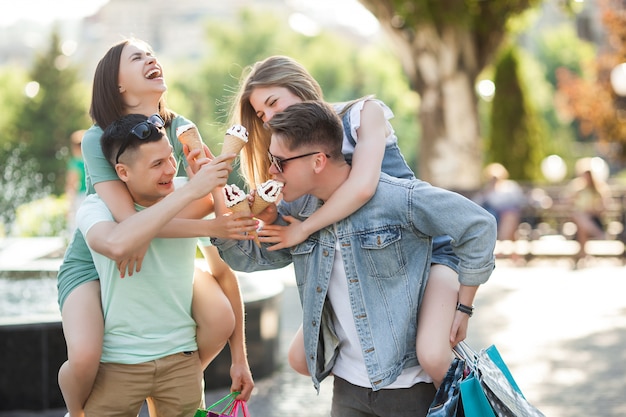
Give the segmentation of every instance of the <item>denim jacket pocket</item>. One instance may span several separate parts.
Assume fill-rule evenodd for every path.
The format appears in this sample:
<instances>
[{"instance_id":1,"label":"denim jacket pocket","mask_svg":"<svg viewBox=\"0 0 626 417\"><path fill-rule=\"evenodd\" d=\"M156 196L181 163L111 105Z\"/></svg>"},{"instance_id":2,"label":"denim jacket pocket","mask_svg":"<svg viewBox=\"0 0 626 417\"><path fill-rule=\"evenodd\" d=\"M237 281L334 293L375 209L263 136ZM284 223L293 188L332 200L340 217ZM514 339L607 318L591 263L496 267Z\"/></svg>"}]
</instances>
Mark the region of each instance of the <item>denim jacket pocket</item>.
<instances>
[{"instance_id":1,"label":"denim jacket pocket","mask_svg":"<svg viewBox=\"0 0 626 417\"><path fill-rule=\"evenodd\" d=\"M398 227L387 228L387 229L368 232L359 236L360 245L367 262L369 272L371 276L378 278L388 278L397 276L398 272L405 269L406 264L401 247L401 229Z\"/></svg>"},{"instance_id":2,"label":"denim jacket pocket","mask_svg":"<svg viewBox=\"0 0 626 417\"><path fill-rule=\"evenodd\" d=\"M312 266L313 262L307 262L314 254L314 250L318 243L315 241L307 240L302 243L295 246L290 250L292 256L296 279L298 286L303 286L306 282L306 278L314 267ZM305 261L299 262L298 260L302 259Z\"/></svg>"}]
</instances>

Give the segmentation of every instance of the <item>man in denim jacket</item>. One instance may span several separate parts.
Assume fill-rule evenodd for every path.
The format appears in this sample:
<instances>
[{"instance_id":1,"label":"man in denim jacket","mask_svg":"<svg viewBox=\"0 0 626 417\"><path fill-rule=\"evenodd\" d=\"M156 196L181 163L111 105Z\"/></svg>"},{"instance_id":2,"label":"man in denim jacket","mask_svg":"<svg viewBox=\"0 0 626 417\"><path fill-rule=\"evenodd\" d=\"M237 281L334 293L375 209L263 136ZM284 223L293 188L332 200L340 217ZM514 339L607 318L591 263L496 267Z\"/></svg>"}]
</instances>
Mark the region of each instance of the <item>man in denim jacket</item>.
<instances>
[{"instance_id":1,"label":"man in denim jacket","mask_svg":"<svg viewBox=\"0 0 626 417\"><path fill-rule=\"evenodd\" d=\"M487 281L494 267L493 253L496 240L496 224L494 218L476 204L458 194L438 188L416 179L397 179L382 173L376 193L362 208L343 220L312 235L304 242L290 249L269 251L249 241L213 240L227 263L236 270L251 271L283 267L293 262L303 310L303 329L308 368L317 390L321 381L332 372L335 378L331 416L425 416L435 391L430 379L418 364L416 356L416 335L418 311L423 296L431 260L431 241L433 236L451 235L453 248L459 259L459 279L464 285L477 287ZM351 168L341 154L342 136L341 121L330 107L320 102L305 102L292 105L268 122L272 135L270 148L271 172L275 179L284 183L282 200L278 206L278 224L286 224L285 215L301 221L312 214L349 176Z\"/></svg>"}]
</instances>

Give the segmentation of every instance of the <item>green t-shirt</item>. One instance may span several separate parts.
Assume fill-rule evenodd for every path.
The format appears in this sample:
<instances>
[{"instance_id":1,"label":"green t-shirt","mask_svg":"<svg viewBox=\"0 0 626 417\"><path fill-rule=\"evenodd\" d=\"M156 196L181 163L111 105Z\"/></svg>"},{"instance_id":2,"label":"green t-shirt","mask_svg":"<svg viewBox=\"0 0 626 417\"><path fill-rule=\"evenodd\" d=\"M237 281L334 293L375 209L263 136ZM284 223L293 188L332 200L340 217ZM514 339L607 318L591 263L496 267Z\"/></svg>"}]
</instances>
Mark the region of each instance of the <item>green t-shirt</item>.
<instances>
[{"instance_id":1,"label":"green t-shirt","mask_svg":"<svg viewBox=\"0 0 626 417\"><path fill-rule=\"evenodd\" d=\"M81 232L77 229L67 248L57 276L58 301L61 309L66 298L73 289L86 282L98 279L98 275L93 262L92 256ZM103 155L100 144L100 139L103 131L98 125L93 125L84 135L82 143L82 150L85 167L87 194L95 193L94 184L107 181L119 180L116 172ZM192 122L179 115L173 119L172 124L165 130L173 147L174 155L179 167L179 175L186 176L185 169L188 165L184 155L182 144L178 140L175 133L177 127Z\"/></svg>"},{"instance_id":2,"label":"green t-shirt","mask_svg":"<svg viewBox=\"0 0 626 417\"><path fill-rule=\"evenodd\" d=\"M100 277L101 297L105 325L101 362L128 364L142 363L180 352L197 350L196 337L196 325L191 312L196 238L155 238L151 242L143 262L141 271L121 279L115 261L92 250L93 261ZM96 195L89 195L77 213L77 224L82 233L86 235L90 228L98 223L114 221L111 213L104 202Z\"/></svg>"}]
</instances>

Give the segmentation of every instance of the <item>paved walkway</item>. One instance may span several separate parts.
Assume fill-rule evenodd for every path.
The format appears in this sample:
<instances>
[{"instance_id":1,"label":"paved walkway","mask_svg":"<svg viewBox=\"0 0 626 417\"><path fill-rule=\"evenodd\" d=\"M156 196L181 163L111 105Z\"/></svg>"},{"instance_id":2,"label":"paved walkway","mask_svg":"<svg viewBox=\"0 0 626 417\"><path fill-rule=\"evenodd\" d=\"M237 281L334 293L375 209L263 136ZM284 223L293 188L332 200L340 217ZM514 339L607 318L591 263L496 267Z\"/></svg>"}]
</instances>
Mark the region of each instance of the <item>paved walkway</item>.
<instances>
[{"instance_id":1,"label":"paved walkway","mask_svg":"<svg viewBox=\"0 0 626 417\"><path fill-rule=\"evenodd\" d=\"M489 283L480 289L476 301L476 312L470 323L469 344L475 349L496 345L526 397L548 417L586 417L590 416L617 417L626 415L626 284L626 268L619 263L605 260L574 271L568 262L537 262L525 267L514 267L500 261ZM286 285L283 301L281 344L283 363L273 376L257 381L255 391L249 403L250 416L268 417L273 415L319 417L328 416L332 386L330 379L324 382L318 397L309 379L295 374L284 362L286 348L300 321L299 299L288 268L280 274ZM42 412L18 412L0 413L0 417L62 417L65 410L49 410ZM227 390L207 391L207 403L226 394ZM143 410L141 416L148 416Z\"/></svg>"}]
</instances>

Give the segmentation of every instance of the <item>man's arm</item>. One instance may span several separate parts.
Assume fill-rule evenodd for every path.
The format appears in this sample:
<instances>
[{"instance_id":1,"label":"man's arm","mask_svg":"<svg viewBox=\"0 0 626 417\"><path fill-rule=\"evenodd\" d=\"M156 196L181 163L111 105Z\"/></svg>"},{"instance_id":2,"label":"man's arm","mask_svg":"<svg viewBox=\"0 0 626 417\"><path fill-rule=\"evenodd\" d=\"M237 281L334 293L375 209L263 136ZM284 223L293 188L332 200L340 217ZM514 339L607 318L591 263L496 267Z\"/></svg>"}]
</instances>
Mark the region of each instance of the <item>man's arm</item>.
<instances>
[{"instance_id":1,"label":"man's arm","mask_svg":"<svg viewBox=\"0 0 626 417\"><path fill-rule=\"evenodd\" d=\"M224 161L216 164L207 164L184 186L171 193L157 203L127 218L120 223L110 222L102 222L95 225L88 231L86 236L87 242L92 249L114 260L118 263L125 260L143 246L148 244L150 240L154 238L162 227L191 202L206 195L213 188L224 185L228 175Z\"/></svg>"},{"instance_id":2,"label":"man's arm","mask_svg":"<svg viewBox=\"0 0 626 417\"><path fill-rule=\"evenodd\" d=\"M261 243L260 247L251 240L236 240L230 239L212 238L211 240L214 246L218 248L221 258L234 270L245 272L250 272L264 270L278 269L291 264L292 260L291 254L289 248L273 251L268 251L267 248L273 244ZM287 224L281 215L274 223L283 225ZM280 205L284 208L287 204L281 201ZM287 211L282 214L287 215Z\"/></svg>"},{"instance_id":3,"label":"man's arm","mask_svg":"<svg viewBox=\"0 0 626 417\"><path fill-rule=\"evenodd\" d=\"M480 206L457 193L434 187L423 181L415 180L410 190L411 209L410 214L412 223L416 229L431 236L449 235L452 239L451 243L455 253L459 258L459 280L462 285L471 286L477 286L487 281L492 272L495 265L494 251L497 235L497 228L495 218ZM467 294L468 298L472 298L472 290L468 290Z\"/></svg>"}]
</instances>

